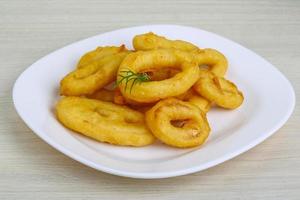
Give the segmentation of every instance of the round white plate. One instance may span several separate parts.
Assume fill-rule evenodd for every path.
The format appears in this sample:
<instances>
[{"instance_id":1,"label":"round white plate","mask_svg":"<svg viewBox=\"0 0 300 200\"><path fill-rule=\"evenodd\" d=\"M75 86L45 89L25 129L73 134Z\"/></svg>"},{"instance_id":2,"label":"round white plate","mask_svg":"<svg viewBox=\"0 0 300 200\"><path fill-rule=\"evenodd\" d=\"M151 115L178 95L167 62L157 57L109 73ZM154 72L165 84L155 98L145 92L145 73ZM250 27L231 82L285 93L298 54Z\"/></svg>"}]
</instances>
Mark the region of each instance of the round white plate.
<instances>
[{"instance_id":1,"label":"round white plate","mask_svg":"<svg viewBox=\"0 0 300 200\"><path fill-rule=\"evenodd\" d=\"M212 33L195 28L173 25L149 25L122 29L102 34L71 44L52 53L39 60L24 71L16 81L13 91L13 99L17 111L26 124L40 137L49 144L66 155L86 165L105 172L122 176L147 179L172 177L200 171L216 165L232 158L248 150L264 140L271 135L285 123L293 111L295 100L293 88L287 79L271 64L253 52L234 42ZM131 42L134 35L148 32L150 31L174 39L182 39L193 43L202 48L209 47L221 51L229 59L229 68L227 78L235 82L244 94L245 100L241 108L231 111L214 108L207 114L212 130L207 142L199 148L185 149L177 149L158 143L145 147L136 148L132 147L121 147L97 142L75 133L65 128L55 119L54 106L59 97L58 92L59 82L65 74L73 70L81 55L99 46L125 44L128 48L132 48Z\"/></svg>"}]
</instances>

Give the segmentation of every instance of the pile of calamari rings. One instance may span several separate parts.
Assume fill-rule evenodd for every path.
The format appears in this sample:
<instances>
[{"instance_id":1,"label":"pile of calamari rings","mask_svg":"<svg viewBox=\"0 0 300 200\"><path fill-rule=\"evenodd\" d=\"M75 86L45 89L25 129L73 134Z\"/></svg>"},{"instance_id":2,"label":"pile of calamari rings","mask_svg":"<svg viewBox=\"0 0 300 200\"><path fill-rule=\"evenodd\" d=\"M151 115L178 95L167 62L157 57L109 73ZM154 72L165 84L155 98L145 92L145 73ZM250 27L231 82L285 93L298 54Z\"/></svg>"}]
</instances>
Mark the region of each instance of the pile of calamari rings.
<instances>
[{"instance_id":1,"label":"pile of calamari rings","mask_svg":"<svg viewBox=\"0 0 300 200\"><path fill-rule=\"evenodd\" d=\"M56 115L58 119L65 127L98 141L116 145L133 146L139 147L148 145L158 141L173 147L184 148L200 146L207 140L211 129L207 119L206 115L212 107L216 106L226 109L237 109L243 102L244 98L242 93L235 84L224 77L228 67L228 61L222 53L214 49L206 48L200 48L188 42L180 40L171 40L150 32L133 37L133 44L134 50L128 50L125 45L97 47L95 50L88 52L81 57L75 69L64 77L60 83L60 93L63 97L56 103Z\"/></svg>"}]
</instances>

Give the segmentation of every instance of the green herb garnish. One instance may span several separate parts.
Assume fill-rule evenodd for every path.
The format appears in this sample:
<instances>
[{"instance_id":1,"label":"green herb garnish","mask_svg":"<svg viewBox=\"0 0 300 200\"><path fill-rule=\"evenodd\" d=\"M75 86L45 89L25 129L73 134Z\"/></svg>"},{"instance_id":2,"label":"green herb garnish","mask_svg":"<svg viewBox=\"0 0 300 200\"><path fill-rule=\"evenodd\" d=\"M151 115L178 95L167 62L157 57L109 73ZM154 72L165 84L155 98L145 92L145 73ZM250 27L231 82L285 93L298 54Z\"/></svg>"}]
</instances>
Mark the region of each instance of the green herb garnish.
<instances>
[{"instance_id":1,"label":"green herb garnish","mask_svg":"<svg viewBox=\"0 0 300 200\"><path fill-rule=\"evenodd\" d=\"M121 84L124 80L125 82L125 92L126 92L128 84L131 80L130 94L131 93L133 86L138 83L141 84L143 82L151 81L150 80L150 78L148 74L146 73L134 73L133 71L129 70L127 71L120 71L119 77L120 75L121 79L120 80L116 82L116 84L117 86Z\"/></svg>"}]
</instances>

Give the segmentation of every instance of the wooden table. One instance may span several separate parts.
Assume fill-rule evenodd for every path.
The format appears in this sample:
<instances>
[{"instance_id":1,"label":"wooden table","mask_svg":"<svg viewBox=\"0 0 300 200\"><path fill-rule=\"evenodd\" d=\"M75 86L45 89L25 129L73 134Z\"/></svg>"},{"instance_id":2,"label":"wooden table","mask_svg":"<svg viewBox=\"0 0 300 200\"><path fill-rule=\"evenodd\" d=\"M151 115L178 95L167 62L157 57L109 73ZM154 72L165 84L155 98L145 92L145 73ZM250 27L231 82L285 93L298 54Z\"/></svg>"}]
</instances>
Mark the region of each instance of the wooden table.
<instances>
[{"instance_id":1,"label":"wooden table","mask_svg":"<svg viewBox=\"0 0 300 200\"><path fill-rule=\"evenodd\" d=\"M57 1L23 1L1 0L0 5L0 143L0 199L153 199L198 199L202 197L208 199L290 199L300 199L300 138L299 134L300 124L300 109L297 105L291 118L275 135L253 149L227 162L202 172L175 178L156 180L138 180L114 176L100 172L85 166L65 156L45 143L30 130L17 115L13 106L11 94L13 84L19 74L37 59L60 47L78 40L114 29L138 25L159 23L188 25L208 30L229 38L253 50L264 57L278 68L292 82L299 100L300 82L300 1L293 0L279 1L263 0L249 1L230 0L226 2L217 0L200 2L196 0L180 1L115 1Z\"/></svg>"}]
</instances>

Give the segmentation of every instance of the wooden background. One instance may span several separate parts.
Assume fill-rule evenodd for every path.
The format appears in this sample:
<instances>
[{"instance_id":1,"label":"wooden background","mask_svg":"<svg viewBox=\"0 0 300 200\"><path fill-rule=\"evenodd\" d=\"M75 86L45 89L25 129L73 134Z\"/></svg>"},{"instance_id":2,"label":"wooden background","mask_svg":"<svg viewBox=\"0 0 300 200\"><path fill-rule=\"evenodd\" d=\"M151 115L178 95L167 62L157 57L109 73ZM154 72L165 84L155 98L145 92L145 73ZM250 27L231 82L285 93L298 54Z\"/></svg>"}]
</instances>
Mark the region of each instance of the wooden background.
<instances>
[{"instance_id":1,"label":"wooden background","mask_svg":"<svg viewBox=\"0 0 300 200\"><path fill-rule=\"evenodd\" d=\"M300 138L299 134L300 122L300 110L298 105L292 116L283 128L266 141L249 151L225 163L202 172L175 178L156 180L138 180L114 176L97 171L83 165L63 155L38 138L22 121L15 112L12 102L11 94L13 83L21 72L39 58L58 48L84 38L108 31L125 27L148 24L164 23L188 25L211 31L229 38L253 50L264 57L278 68L292 82L299 100L300 80L300 1L294 0L279 1L265 0L250 1L240 0L218 1L199 1L195 0L181 1L156 1L152 0L134 1L72 1L68 0L60 1L24 1L0 0L0 163L0 199L144 199L200 199L200 197L214 199L290 199L300 199Z\"/></svg>"}]
</instances>

